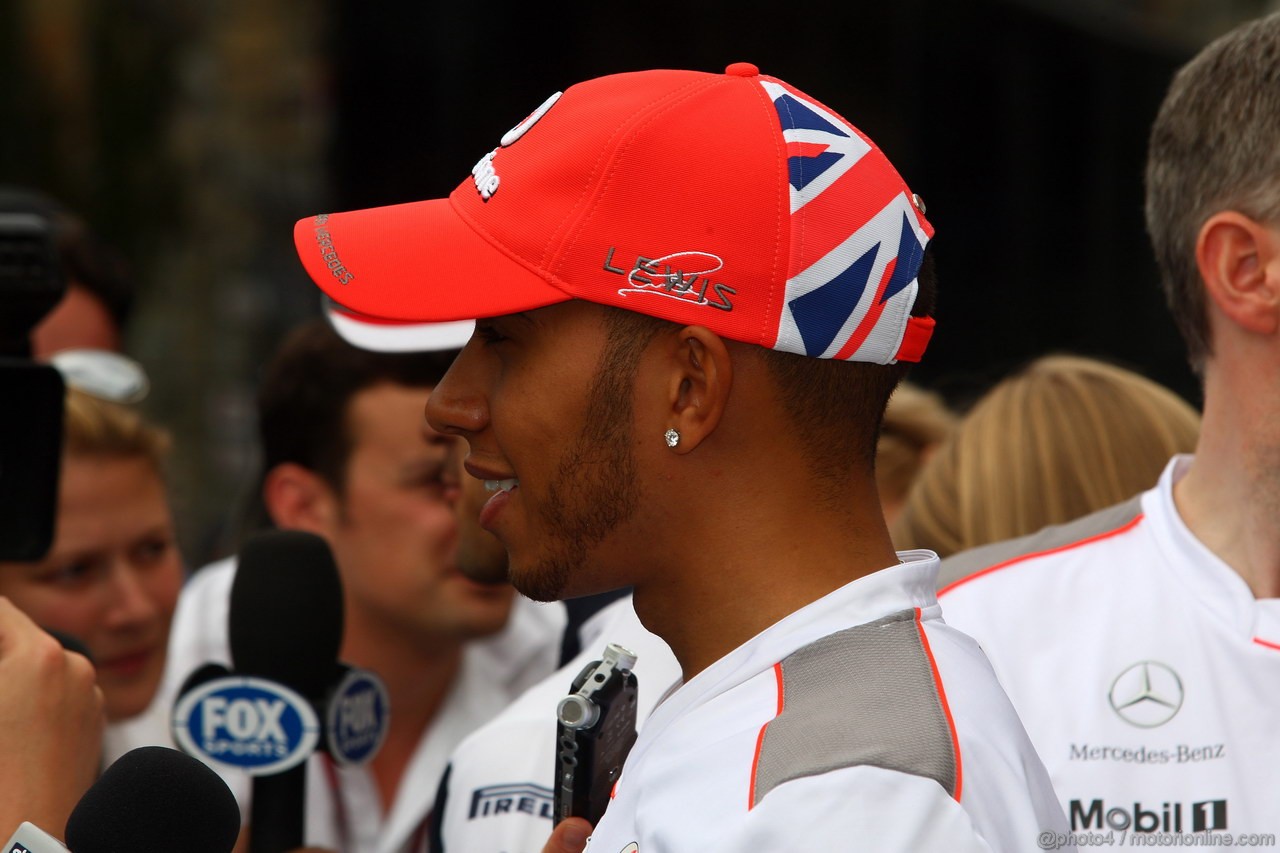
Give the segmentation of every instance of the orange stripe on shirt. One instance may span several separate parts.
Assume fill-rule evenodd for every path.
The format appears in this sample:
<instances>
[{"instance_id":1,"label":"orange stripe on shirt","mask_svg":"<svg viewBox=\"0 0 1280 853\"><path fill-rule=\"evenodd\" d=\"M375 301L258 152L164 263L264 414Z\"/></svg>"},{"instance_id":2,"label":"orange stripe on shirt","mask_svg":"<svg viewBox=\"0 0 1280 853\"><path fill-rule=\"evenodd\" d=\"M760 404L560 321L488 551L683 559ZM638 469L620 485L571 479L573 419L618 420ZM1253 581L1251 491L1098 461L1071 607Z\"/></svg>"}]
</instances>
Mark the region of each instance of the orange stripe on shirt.
<instances>
[{"instance_id":1,"label":"orange stripe on shirt","mask_svg":"<svg viewBox=\"0 0 1280 853\"><path fill-rule=\"evenodd\" d=\"M1049 549L1017 556L952 582L938 591L937 595L941 597L960 586L983 576L1031 559L1071 550L1098 541L1127 532L1144 519L1144 514L1140 513L1120 527L1079 540Z\"/></svg>"},{"instance_id":2,"label":"orange stripe on shirt","mask_svg":"<svg viewBox=\"0 0 1280 853\"><path fill-rule=\"evenodd\" d=\"M758 766L765 734L771 720L761 727L758 737L751 768L748 796L748 811L754 807L754 795ZM781 661L773 666L777 688L777 706L774 720L782 713L784 705L784 685Z\"/></svg>"},{"instance_id":3,"label":"orange stripe on shirt","mask_svg":"<svg viewBox=\"0 0 1280 853\"><path fill-rule=\"evenodd\" d=\"M950 710L942 680L925 631L922 623L921 610L918 606L915 610L915 624L924 650L928 658L943 711L948 724L954 751L956 766L956 774L955 789L952 795L956 802L960 800L962 788L962 767L960 743L952 714Z\"/></svg>"}]
</instances>

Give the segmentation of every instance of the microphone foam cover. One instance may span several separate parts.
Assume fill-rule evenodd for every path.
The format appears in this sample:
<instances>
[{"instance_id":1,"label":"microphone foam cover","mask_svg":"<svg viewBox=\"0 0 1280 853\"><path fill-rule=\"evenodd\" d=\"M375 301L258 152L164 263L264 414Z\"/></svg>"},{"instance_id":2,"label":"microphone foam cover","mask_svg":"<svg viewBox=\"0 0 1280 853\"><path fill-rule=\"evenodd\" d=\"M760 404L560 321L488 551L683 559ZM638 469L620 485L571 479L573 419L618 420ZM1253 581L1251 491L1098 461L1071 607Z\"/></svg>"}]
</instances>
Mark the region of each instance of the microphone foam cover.
<instances>
[{"instance_id":1,"label":"microphone foam cover","mask_svg":"<svg viewBox=\"0 0 1280 853\"><path fill-rule=\"evenodd\" d=\"M202 665L190 673L181 686L178 695L178 702L193 690L213 680L228 676L232 673L225 665L209 662Z\"/></svg>"},{"instance_id":2,"label":"microphone foam cover","mask_svg":"<svg viewBox=\"0 0 1280 853\"><path fill-rule=\"evenodd\" d=\"M284 684L313 699L322 695L332 679L343 636L343 593L337 568L327 541L313 534L292 530L264 532L249 539L242 548L230 596L229 633L230 652L236 673L266 678Z\"/></svg>"},{"instance_id":3,"label":"microphone foam cover","mask_svg":"<svg viewBox=\"0 0 1280 853\"><path fill-rule=\"evenodd\" d=\"M86 792L69 816L65 833L69 849L78 853L152 853L182 851L189 853L228 853L234 848L240 829L240 812L234 797L219 775L196 759L167 747L150 746L133 749L114 762Z\"/></svg>"}]
</instances>

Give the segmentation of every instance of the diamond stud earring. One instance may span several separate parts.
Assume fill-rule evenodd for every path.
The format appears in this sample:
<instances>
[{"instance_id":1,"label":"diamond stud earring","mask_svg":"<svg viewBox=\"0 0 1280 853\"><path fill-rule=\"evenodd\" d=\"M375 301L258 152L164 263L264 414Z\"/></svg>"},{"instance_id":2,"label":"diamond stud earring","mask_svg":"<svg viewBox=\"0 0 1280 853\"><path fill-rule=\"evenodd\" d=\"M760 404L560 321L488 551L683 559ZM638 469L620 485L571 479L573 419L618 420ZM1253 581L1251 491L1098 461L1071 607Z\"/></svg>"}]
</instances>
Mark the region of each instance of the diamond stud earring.
<instances>
[{"instance_id":1,"label":"diamond stud earring","mask_svg":"<svg viewBox=\"0 0 1280 853\"><path fill-rule=\"evenodd\" d=\"M669 448L675 448L679 443L680 439L680 435L676 429L672 428L663 433L666 444Z\"/></svg>"}]
</instances>

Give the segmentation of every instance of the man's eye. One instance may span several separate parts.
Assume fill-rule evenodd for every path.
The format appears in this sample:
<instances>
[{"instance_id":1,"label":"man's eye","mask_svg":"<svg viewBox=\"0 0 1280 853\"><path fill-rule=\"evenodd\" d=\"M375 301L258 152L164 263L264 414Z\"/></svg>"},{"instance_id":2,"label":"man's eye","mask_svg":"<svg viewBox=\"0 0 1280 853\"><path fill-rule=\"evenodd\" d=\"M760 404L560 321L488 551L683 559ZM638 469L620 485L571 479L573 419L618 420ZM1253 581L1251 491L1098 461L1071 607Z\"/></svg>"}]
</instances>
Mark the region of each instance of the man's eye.
<instances>
[{"instance_id":1,"label":"man's eye","mask_svg":"<svg viewBox=\"0 0 1280 853\"><path fill-rule=\"evenodd\" d=\"M475 331L478 337L486 343L490 344L500 342L508 339L495 326L485 323L477 323Z\"/></svg>"},{"instance_id":2,"label":"man's eye","mask_svg":"<svg viewBox=\"0 0 1280 853\"><path fill-rule=\"evenodd\" d=\"M158 563L165 558L173 544L168 538L154 537L139 542L133 547L131 555L135 562L146 565Z\"/></svg>"},{"instance_id":3,"label":"man's eye","mask_svg":"<svg viewBox=\"0 0 1280 853\"><path fill-rule=\"evenodd\" d=\"M91 560L75 560L53 566L39 576L40 580L49 584L64 587L72 587L86 583L92 579L97 568L96 564Z\"/></svg>"}]
</instances>

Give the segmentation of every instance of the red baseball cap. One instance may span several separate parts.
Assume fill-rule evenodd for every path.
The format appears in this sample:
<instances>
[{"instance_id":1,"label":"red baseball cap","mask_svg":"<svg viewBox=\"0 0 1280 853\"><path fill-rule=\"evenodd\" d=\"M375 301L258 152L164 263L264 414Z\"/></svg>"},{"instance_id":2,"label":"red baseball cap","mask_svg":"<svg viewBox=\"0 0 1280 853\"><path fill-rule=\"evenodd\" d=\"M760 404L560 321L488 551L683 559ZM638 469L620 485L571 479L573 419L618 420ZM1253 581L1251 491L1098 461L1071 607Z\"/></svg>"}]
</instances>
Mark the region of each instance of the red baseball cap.
<instances>
[{"instance_id":1,"label":"red baseball cap","mask_svg":"<svg viewBox=\"0 0 1280 853\"><path fill-rule=\"evenodd\" d=\"M727 338L817 357L885 363L919 360L934 326L931 318L911 316L923 250L933 233L922 204L871 140L823 104L746 63L736 63L723 74L658 69L596 78L555 94L507 134L448 198L316 216L297 222L293 236L308 275L352 317L417 323L468 320L529 310L577 298L707 328Z\"/></svg>"}]
</instances>

